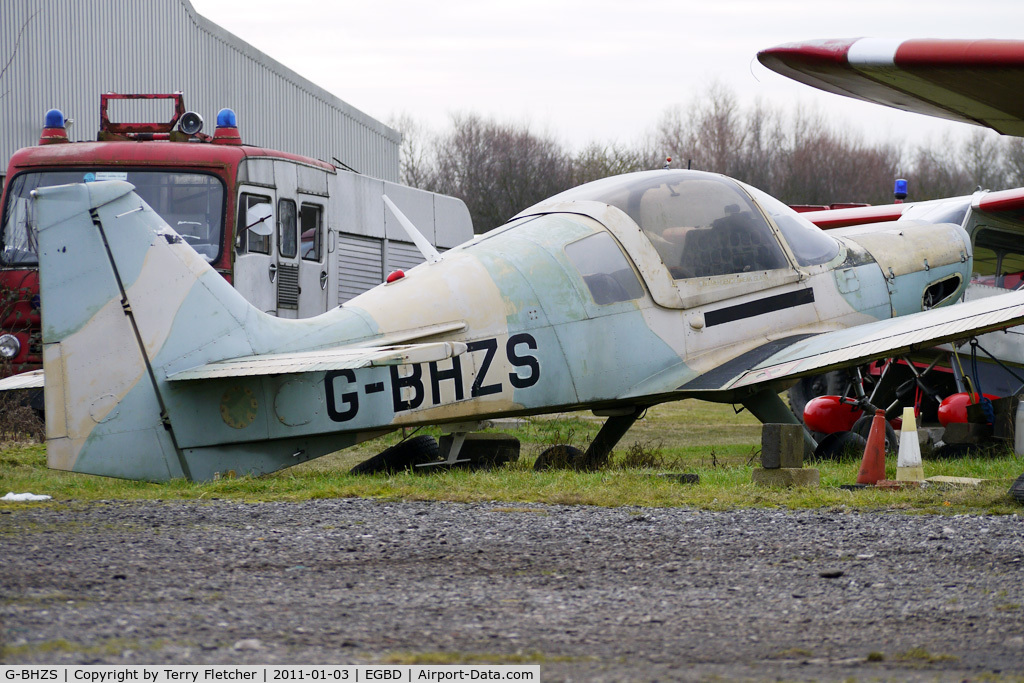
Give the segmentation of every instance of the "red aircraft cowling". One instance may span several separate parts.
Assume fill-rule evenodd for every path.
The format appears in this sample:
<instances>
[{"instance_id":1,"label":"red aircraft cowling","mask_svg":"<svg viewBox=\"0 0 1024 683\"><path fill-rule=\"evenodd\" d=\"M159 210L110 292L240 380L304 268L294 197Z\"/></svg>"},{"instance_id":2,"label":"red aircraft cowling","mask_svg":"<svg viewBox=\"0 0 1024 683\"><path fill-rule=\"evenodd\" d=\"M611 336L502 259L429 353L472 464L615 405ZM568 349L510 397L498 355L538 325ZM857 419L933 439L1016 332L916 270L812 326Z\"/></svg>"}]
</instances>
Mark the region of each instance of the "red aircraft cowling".
<instances>
[{"instance_id":1,"label":"red aircraft cowling","mask_svg":"<svg viewBox=\"0 0 1024 683\"><path fill-rule=\"evenodd\" d=\"M855 406L843 402L839 396L824 395L811 399L805 406L803 416L805 425L810 430L827 434L843 431L849 431L857 420L863 415L863 411Z\"/></svg>"}]
</instances>

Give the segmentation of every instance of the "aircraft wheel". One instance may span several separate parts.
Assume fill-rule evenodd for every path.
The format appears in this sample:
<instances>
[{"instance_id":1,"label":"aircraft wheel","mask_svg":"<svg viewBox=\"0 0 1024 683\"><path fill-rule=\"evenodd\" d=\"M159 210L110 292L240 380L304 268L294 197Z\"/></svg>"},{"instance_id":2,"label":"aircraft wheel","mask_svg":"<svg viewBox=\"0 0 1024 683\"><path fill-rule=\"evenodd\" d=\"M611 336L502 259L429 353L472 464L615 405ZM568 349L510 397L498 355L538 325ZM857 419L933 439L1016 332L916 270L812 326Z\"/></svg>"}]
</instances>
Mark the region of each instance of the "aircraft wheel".
<instances>
[{"instance_id":1,"label":"aircraft wheel","mask_svg":"<svg viewBox=\"0 0 1024 683\"><path fill-rule=\"evenodd\" d=\"M534 466L534 471L541 471L555 469L576 469L584 457L584 452L577 448L569 445L560 444L548 448L539 455Z\"/></svg>"},{"instance_id":2,"label":"aircraft wheel","mask_svg":"<svg viewBox=\"0 0 1024 683\"><path fill-rule=\"evenodd\" d=\"M824 395L837 395L842 393L846 379L842 372L834 371L823 374L801 378L788 392L789 406L796 417L802 422L804 408L807 402L814 398Z\"/></svg>"},{"instance_id":3,"label":"aircraft wheel","mask_svg":"<svg viewBox=\"0 0 1024 683\"><path fill-rule=\"evenodd\" d=\"M866 441L864 437L851 431L842 431L830 434L817 439L818 445L814 452L814 459L821 461L840 461L846 459L858 459L863 457Z\"/></svg>"},{"instance_id":4,"label":"aircraft wheel","mask_svg":"<svg viewBox=\"0 0 1024 683\"><path fill-rule=\"evenodd\" d=\"M508 463L517 461L520 453L520 442L517 438L503 434L486 433L488 434L467 434L457 458L469 461L458 463L454 466L475 470L484 470L496 468ZM452 435L443 435L440 440L440 450L445 453L449 452Z\"/></svg>"},{"instance_id":5,"label":"aircraft wheel","mask_svg":"<svg viewBox=\"0 0 1024 683\"><path fill-rule=\"evenodd\" d=\"M864 415L855 422L851 430L852 432L861 436L866 440L869 436L874 415ZM899 441L895 431L887 420L885 423L885 452L894 452L898 451L899 445Z\"/></svg>"},{"instance_id":6,"label":"aircraft wheel","mask_svg":"<svg viewBox=\"0 0 1024 683\"><path fill-rule=\"evenodd\" d=\"M372 474L386 472L396 472L412 469L418 464L436 461L439 457L439 447L435 438L427 434L410 438L387 449L352 468L349 473L356 474Z\"/></svg>"},{"instance_id":7,"label":"aircraft wheel","mask_svg":"<svg viewBox=\"0 0 1024 683\"><path fill-rule=\"evenodd\" d=\"M1022 474L1012 484L1008 492L1018 503L1024 504L1024 474Z\"/></svg>"}]
</instances>

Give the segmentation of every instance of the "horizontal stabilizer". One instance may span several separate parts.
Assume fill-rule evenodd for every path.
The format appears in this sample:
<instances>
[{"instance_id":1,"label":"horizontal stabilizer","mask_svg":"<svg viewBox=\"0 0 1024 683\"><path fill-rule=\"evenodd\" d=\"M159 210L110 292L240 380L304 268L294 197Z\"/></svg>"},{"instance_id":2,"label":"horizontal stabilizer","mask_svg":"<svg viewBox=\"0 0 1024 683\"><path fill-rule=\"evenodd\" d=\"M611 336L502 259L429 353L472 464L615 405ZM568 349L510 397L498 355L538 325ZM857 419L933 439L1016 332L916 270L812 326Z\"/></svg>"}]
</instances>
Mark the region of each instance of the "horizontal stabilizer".
<instances>
[{"instance_id":1,"label":"horizontal stabilizer","mask_svg":"<svg viewBox=\"0 0 1024 683\"><path fill-rule=\"evenodd\" d=\"M31 389L40 389L44 387L44 370L42 369L11 376L0 380L0 392L5 391L9 391Z\"/></svg>"},{"instance_id":2,"label":"horizontal stabilizer","mask_svg":"<svg viewBox=\"0 0 1024 683\"><path fill-rule=\"evenodd\" d=\"M435 342L419 344L357 348L339 348L293 353L266 354L247 356L210 363L169 375L168 380L177 381L247 376L273 375L363 368L364 367L415 364L439 361L466 353L467 345L459 342Z\"/></svg>"}]
</instances>

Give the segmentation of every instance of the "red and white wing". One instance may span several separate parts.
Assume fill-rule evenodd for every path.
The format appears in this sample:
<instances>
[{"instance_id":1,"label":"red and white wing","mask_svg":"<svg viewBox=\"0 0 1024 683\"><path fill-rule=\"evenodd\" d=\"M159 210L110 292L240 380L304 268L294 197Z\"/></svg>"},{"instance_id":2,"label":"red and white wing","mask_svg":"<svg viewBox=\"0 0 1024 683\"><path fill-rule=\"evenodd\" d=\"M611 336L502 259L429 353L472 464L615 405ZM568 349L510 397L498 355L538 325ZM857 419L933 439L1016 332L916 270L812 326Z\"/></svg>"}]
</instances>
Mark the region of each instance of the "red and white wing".
<instances>
[{"instance_id":1,"label":"red and white wing","mask_svg":"<svg viewBox=\"0 0 1024 683\"><path fill-rule=\"evenodd\" d=\"M1024 40L907 40L901 41L861 38L856 39L812 41L782 45L758 52L758 60L768 68L790 78L829 92L909 111L988 127L1004 134L1024 136L1024 98L1020 94L1024 79Z\"/></svg>"}]
</instances>

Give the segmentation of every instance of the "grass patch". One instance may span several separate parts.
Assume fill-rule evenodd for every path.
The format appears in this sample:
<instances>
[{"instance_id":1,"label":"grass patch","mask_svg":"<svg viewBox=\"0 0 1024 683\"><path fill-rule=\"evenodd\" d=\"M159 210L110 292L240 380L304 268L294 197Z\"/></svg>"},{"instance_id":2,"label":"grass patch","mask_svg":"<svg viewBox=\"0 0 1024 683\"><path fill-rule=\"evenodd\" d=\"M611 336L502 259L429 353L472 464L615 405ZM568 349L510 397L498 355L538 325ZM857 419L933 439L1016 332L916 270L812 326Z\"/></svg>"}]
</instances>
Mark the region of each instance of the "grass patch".
<instances>
[{"instance_id":1,"label":"grass patch","mask_svg":"<svg viewBox=\"0 0 1024 683\"><path fill-rule=\"evenodd\" d=\"M1010 484L1024 469L1024 463L1012 455L925 462L925 474L973 477L989 480L978 488L936 487L895 491L847 491L837 488L855 481L860 461L811 463L821 471L821 488L788 490L763 488L751 484L752 469L759 464L760 426L747 412L736 414L731 407L690 400L654 407L623 437L608 468L588 473L558 470L533 472L532 462L547 447L562 442L585 448L603 422L589 413L573 413L518 420L494 430L517 436L522 444L520 461L492 471L435 470L429 474L349 475L349 468L402 439L400 432L271 475L194 483L178 480L161 484L127 481L48 470L45 466L45 445L9 442L0 447L0 495L9 491L52 495L55 502L114 500L198 500L279 501L358 497L392 500L499 501L507 504L506 512L534 512L524 505L536 503L612 506L685 506L716 511L743 507L826 508L842 510L888 510L943 514L964 513L1013 514L1021 509L1006 492ZM684 484L657 474L668 471L698 474L699 484ZM0 511L48 504L0 502ZM888 476L895 477L895 458L890 458Z\"/></svg>"},{"instance_id":2,"label":"grass patch","mask_svg":"<svg viewBox=\"0 0 1024 683\"><path fill-rule=\"evenodd\" d=\"M484 663L495 664L542 664L546 663L587 661L592 658L582 657L547 655L539 652L506 654L490 653L467 653L443 651L437 652L411 653L391 653L380 659L381 663L403 665L451 665Z\"/></svg>"},{"instance_id":3,"label":"grass patch","mask_svg":"<svg viewBox=\"0 0 1024 683\"><path fill-rule=\"evenodd\" d=\"M923 647L916 647L904 652L893 655L893 660L905 663L910 663L927 664L943 662L952 662L959 661L959 657L947 654L937 655L931 653Z\"/></svg>"},{"instance_id":4,"label":"grass patch","mask_svg":"<svg viewBox=\"0 0 1024 683\"><path fill-rule=\"evenodd\" d=\"M9 658L23 658L42 655L49 655L61 653L70 653L80 655L107 656L111 657L119 655L127 650L147 652L154 652L162 649L171 643L163 639L157 639L153 641L143 642L136 639L113 638L104 640L92 645L88 645L70 642L64 639L59 639L27 644L11 646L3 646L0 650L0 654L6 662Z\"/></svg>"}]
</instances>

